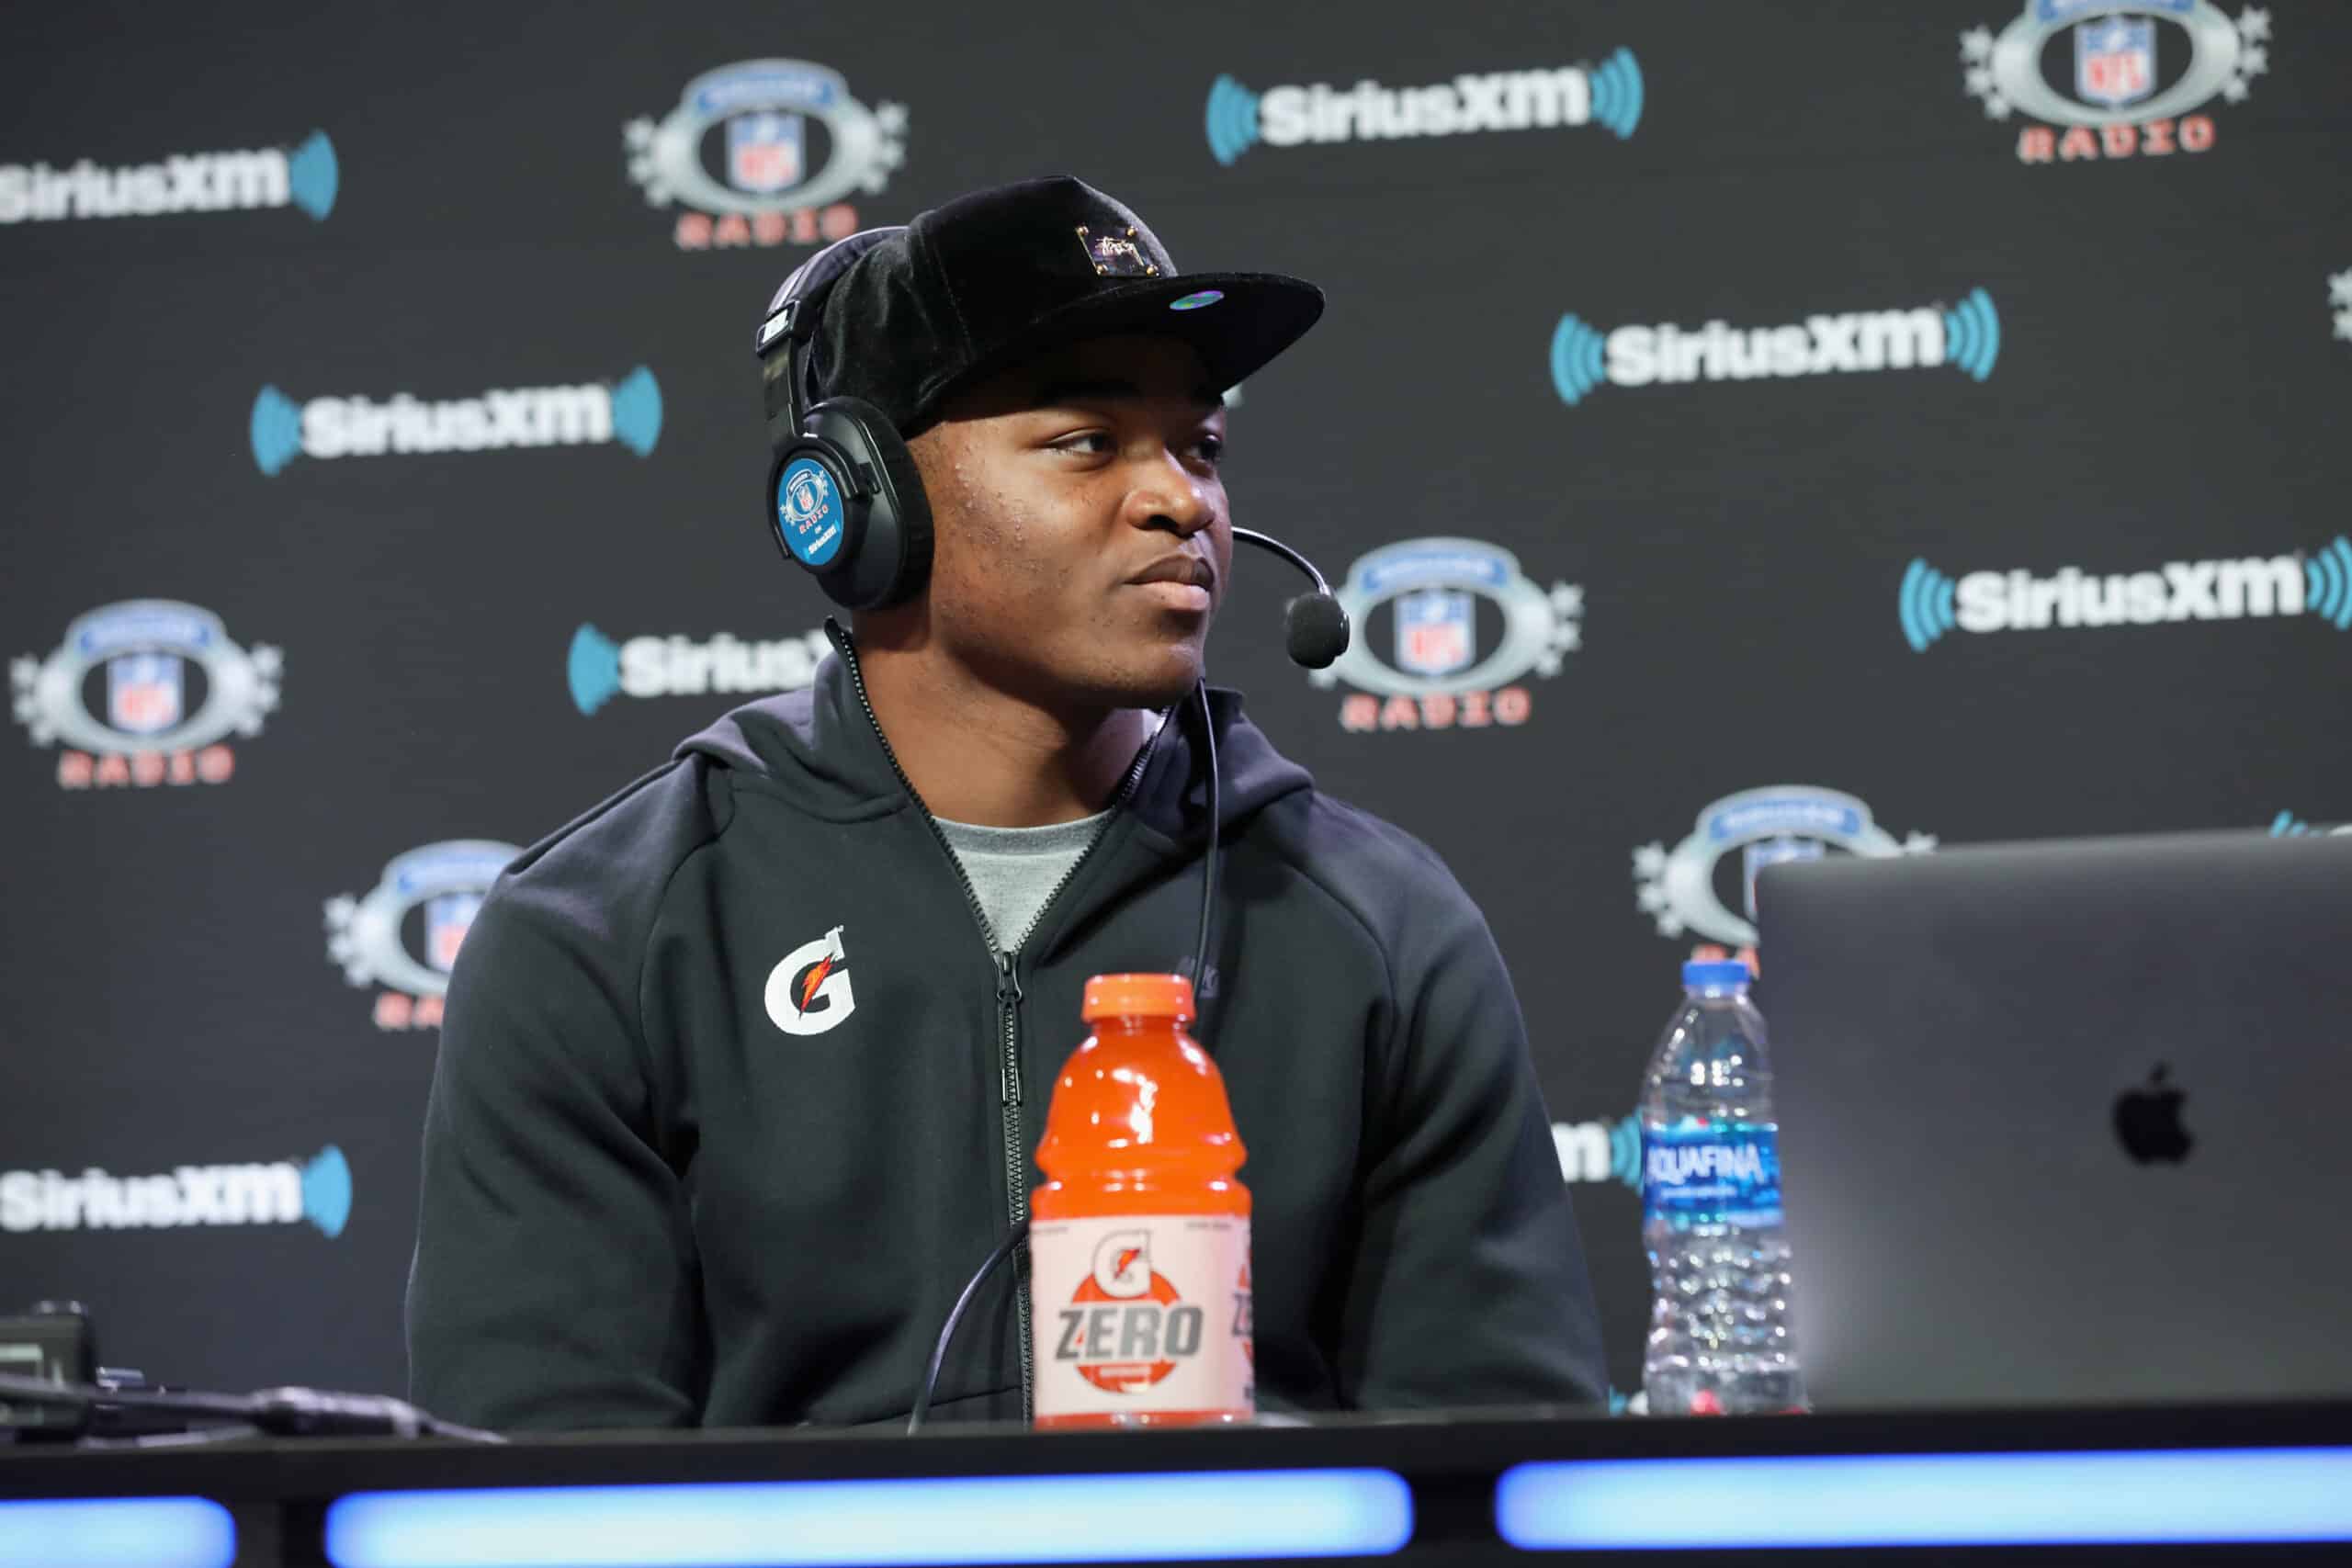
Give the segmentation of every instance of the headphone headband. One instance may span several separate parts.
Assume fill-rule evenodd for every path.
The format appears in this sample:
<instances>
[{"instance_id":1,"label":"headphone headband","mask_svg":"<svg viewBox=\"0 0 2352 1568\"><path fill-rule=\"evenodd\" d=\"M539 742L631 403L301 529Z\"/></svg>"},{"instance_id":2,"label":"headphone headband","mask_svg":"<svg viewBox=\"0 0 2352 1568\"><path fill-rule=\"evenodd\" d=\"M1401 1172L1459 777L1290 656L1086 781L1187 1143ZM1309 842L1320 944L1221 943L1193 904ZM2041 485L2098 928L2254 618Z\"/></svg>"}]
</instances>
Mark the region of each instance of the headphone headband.
<instances>
[{"instance_id":1,"label":"headphone headband","mask_svg":"<svg viewBox=\"0 0 2352 1568\"><path fill-rule=\"evenodd\" d=\"M767 412L772 419L780 412L788 415L788 429L799 429L809 400L808 353L825 299L834 283L856 260L881 242L906 232L905 226L888 226L856 232L817 252L788 275L776 292L755 336L755 355L763 361L767 394ZM784 354L779 363L769 359L780 345Z\"/></svg>"},{"instance_id":2,"label":"headphone headband","mask_svg":"<svg viewBox=\"0 0 2352 1568\"><path fill-rule=\"evenodd\" d=\"M882 410L846 394L820 399L810 377L822 306L843 274L865 254L907 230L889 227L858 232L820 249L790 274L777 290L755 336L773 457L765 498L770 536L787 558L815 575L829 598L855 610L896 603L918 590L929 570L932 541L930 514L919 471L900 435Z\"/></svg>"}]
</instances>

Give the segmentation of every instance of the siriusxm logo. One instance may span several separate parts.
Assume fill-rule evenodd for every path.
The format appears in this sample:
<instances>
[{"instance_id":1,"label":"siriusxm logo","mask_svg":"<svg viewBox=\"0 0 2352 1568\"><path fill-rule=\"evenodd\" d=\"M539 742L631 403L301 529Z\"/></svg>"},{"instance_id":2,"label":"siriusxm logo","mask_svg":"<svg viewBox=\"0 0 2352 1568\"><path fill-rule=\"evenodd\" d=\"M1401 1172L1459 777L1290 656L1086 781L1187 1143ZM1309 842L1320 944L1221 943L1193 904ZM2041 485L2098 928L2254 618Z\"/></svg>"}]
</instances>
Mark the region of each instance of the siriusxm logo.
<instances>
[{"instance_id":1,"label":"siriusxm logo","mask_svg":"<svg viewBox=\"0 0 2352 1568\"><path fill-rule=\"evenodd\" d=\"M1397 140L1600 124L1621 139L1631 138L1643 114L1644 81L1634 55L1621 47L1598 68L1577 66L1461 75L1427 86L1391 88L1367 79L1345 89L1324 84L1276 86L1257 94L1223 73L1211 85L1204 123L1211 152L1227 167L1261 141L1272 147L1366 141Z\"/></svg>"},{"instance_id":2,"label":"siriusxm logo","mask_svg":"<svg viewBox=\"0 0 2352 1568\"><path fill-rule=\"evenodd\" d=\"M1909 563L1898 590L1898 619L1905 639L1920 653L1954 629L1973 633L2280 617L2312 614L2340 630L2352 630L2352 541L2341 536L2315 551L2271 557L2168 562L2161 570L2098 576L2068 566L2047 577L2023 570L1972 572L1955 581L1917 558Z\"/></svg>"},{"instance_id":3,"label":"siriusxm logo","mask_svg":"<svg viewBox=\"0 0 2352 1568\"><path fill-rule=\"evenodd\" d=\"M566 662L571 701L582 715L593 715L616 694L637 698L796 690L808 685L831 644L821 629L772 641L745 641L723 633L704 642L679 636L639 636L618 644L584 622L574 633Z\"/></svg>"},{"instance_id":4,"label":"siriusxm logo","mask_svg":"<svg viewBox=\"0 0 2352 1568\"><path fill-rule=\"evenodd\" d=\"M299 404L270 385L259 390L252 411L248 433L254 462L266 476L277 476L300 454L322 460L353 457L619 443L641 457L652 452L661 434L663 403L652 372L640 366L616 383L491 390L479 397L428 402L401 392L383 403L363 397L319 397Z\"/></svg>"},{"instance_id":5,"label":"siriusxm logo","mask_svg":"<svg viewBox=\"0 0 2352 1568\"><path fill-rule=\"evenodd\" d=\"M85 158L62 170L46 164L0 164L0 223L271 209L292 205L322 221L334 209L339 186L339 169L332 143L323 131L315 131L298 147L174 155L156 163L102 169Z\"/></svg>"},{"instance_id":6,"label":"siriusxm logo","mask_svg":"<svg viewBox=\"0 0 2352 1568\"><path fill-rule=\"evenodd\" d=\"M1692 330L1669 323L1624 325L1603 333L1573 314L1563 315L1553 334L1549 365L1560 400L1574 407L1604 382L1624 387L1768 378L1952 366L1981 383L1990 376L1999 355L2002 328L1992 298L1979 287L1955 305L1811 316L1802 324L1736 329L1716 320Z\"/></svg>"},{"instance_id":7,"label":"siriusxm logo","mask_svg":"<svg viewBox=\"0 0 2352 1568\"><path fill-rule=\"evenodd\" d=\"M1598 1183L1614 1180L1631 1189L1638 1189L1641 1181L1641 1137L1637 1117L1631 1112L1613 1122L1553 1122L1552 1134L1565 1181L1572 1183Z\"/></svg>"},{"instance_id":8,"label":"siriusxm logo","mask_svg":"<svg viewBox=\"0 0 2352 1568\"><path fill-rule=\"evenodd\" d=\"M117 1178L96 1167L72 1177L52 1169L0 1172L0 1230L11 1232L172 1228L310 1223L331 1239L344 1233L353 1197L350 1168L340 1149L331 1144L309 1162L178 1167L172 1173Z\"/></svg>"}]
</instances>

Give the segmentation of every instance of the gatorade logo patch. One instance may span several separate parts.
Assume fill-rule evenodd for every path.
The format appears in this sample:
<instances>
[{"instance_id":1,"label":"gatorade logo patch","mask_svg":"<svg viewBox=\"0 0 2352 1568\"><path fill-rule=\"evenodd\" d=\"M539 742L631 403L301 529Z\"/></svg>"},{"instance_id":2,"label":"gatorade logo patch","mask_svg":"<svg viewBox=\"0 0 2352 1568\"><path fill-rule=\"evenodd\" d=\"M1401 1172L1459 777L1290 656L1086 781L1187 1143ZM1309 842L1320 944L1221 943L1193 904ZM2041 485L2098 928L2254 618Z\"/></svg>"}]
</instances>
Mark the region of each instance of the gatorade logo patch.
<instances>
[{"instance_id":1,"label":"gatorade logo patch","mask_svg":"<svg viewBox=\"0 0 2352 1568\"><path fill-rule=\"evenodd\" d=\"M847 1020L855 1007L841 926L836 926L825 935L791 951L770 973L764 989L764 1006L775 1025L789 1035L822 1034Z\"/></svg>"},{"instance_id":2,"label":"gatorade logo patch","mask_svg":"<svg viewBox=\"0 0 2352 1568\"><path fill-rule=\"evenodd\" d=\"M1251 1295L1249 1283L1249 1222L1240 1216L1203 1215L1041 1221L1032 1230L1032 1288L1041 1325L1051 1324L1050 1349L1036 1386L1040 1415L1246 1411L1253 1404Z\"/></svg>"}]
</instances>

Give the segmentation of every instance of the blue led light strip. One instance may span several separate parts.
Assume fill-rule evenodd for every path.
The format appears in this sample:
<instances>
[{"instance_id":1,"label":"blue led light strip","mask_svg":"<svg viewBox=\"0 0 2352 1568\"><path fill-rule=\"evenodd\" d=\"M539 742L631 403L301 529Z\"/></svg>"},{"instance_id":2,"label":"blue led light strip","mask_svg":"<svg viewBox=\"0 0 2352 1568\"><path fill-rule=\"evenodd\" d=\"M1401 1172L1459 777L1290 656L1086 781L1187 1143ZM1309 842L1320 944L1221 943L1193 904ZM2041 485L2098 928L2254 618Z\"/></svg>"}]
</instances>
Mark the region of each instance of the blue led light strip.
<instances>
[{"instance_id":1,"label":"blue led light strip","mask_svg":"<svg viewBox=\"0 0 2352 1568\"><path fill-rule=\"evenodd\" d=\"M1544 1462L1513 1466L1497 1483L1498 1530L1514 1546L1532 1550L1720 1549L2352 1540L2352 1448L1744 1458Z\"/></svg>"},{"instance_id":2,"label":"blue led light strip","mask_svg":"<svg viewBox=\"0 0 2352 1568\"><path fill-rule=\"evenodd\" d=\"M465 1490L353 1494L330 1505L324 1531L327 1558L340 1568L537 1568L639 1564L660 1568L750 1564L988 1563L1021 1561L1160 1561L1394 1553L1409 1540L1414 1522L1410 1489L1398 1474L1379 1469Z\"/></svg>"},{"instance_id":3,"label":"blue led light strip","mask_svg":"<svg viewBox=\"0 0 2352 1568\"><path fill-rule=\"evenodd\" d=\"M231 1515L220 1504L198 1497L113 1497L0 1501L0 1568L229 1568L236 1554L236 1530Z\"/></svg>"}]
</instances>

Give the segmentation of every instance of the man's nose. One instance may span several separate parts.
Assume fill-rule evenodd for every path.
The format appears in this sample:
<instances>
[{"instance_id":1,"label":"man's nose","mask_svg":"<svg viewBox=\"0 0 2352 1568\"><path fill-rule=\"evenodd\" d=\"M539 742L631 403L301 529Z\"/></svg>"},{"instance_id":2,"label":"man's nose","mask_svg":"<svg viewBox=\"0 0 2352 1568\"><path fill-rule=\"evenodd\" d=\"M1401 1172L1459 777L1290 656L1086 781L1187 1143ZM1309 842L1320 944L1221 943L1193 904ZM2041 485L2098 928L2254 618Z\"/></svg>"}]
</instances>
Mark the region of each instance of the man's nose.
<instances>
[{"instance_id":1,"label":"man's nose","mask_svg":"<svg viewBox=\"0 0 2352 1568\"><path fill-rule=\"evenodd\" d=\"M1172 532L1184 538L1212 525L1217 517L1215 501L1205 487L1170 453L1166 453L1147 481L1139 485L1130 498L1138 526Z\"/></svg>"}]
</instances>

